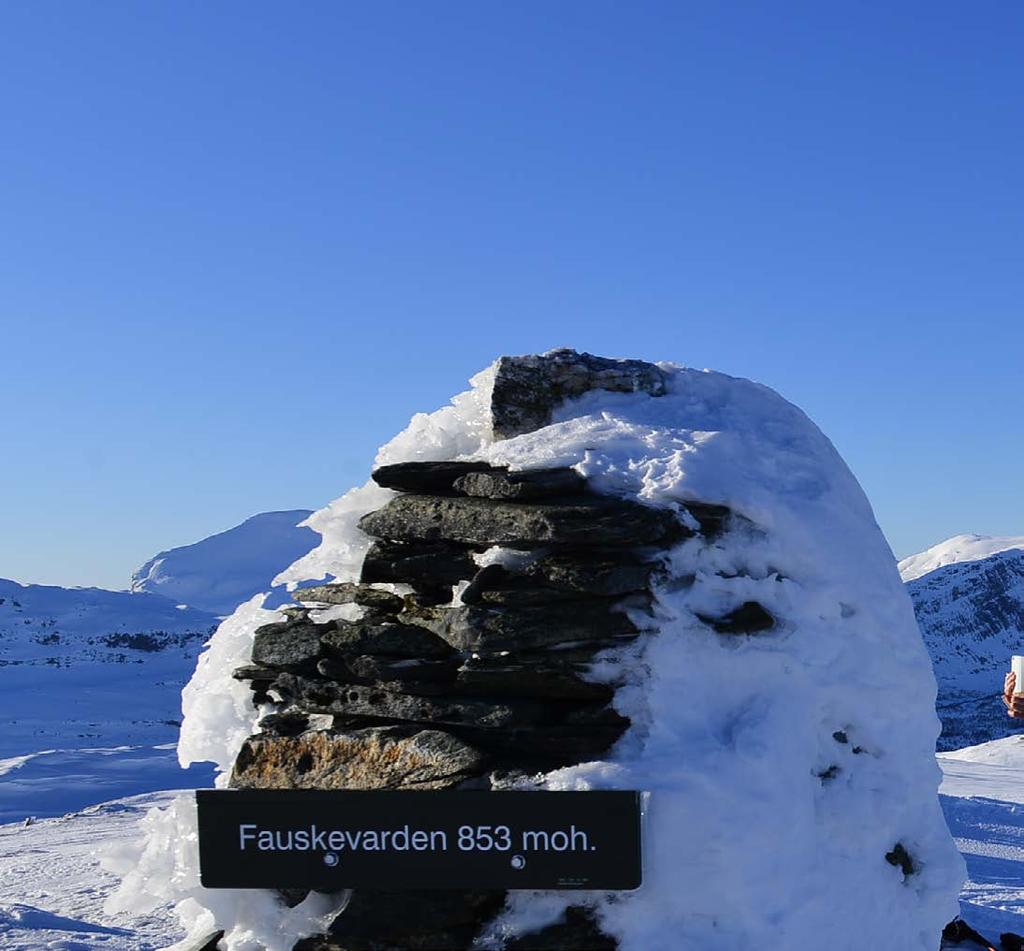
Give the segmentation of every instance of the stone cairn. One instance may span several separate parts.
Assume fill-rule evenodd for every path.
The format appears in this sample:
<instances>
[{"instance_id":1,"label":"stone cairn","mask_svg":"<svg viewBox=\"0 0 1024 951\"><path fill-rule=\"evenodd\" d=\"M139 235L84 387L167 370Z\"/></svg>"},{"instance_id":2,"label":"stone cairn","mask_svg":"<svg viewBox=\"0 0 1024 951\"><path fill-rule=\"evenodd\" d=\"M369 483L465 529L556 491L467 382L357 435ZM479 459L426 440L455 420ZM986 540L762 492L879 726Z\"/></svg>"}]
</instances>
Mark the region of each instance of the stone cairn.
<instances>
[{"instance_id":1,"label":"stone cairn","mask_svg":"<svg viewBox=\"0 0 1024 951\"><path fill-rule=\"evenodd\" d=\"M233 674L251 684L255 702L276 704L237 756L231 780L233 788L336 789L501 789L524 776L603 757L630 725L612 706L615 685L586 679L594 654L642 635L651 605L650 585L666 550L690 534L716 535L725 529L729 512L720 506L689 504L691 530L675 512L593 493L580 475L570 468L511 471L479 462L407 462L376 469L373 479L401 494L360 521L360 528L373 538L358 583L334 583L298 590L285 620L256 630L251 663ZM356 890L328 934L305 939L295 947L308 951L397 951L401 949L465 949L505 902L504 892L388 892ZM491 407L496 439L541 428L564 399L594 389L664 393L664 374L651 363L606 360L570 351L499 360ZM508 949L614 949L584 908L572 908L562 922L510 941ZM773 626L762 607L749 603L726 617L703 619L721 633L747 633ZM360 607L358 620L315 621L316 611L342 604ZM496 545L513 555L482 567L475 557ZM374 585L407 585L404 597ZM292 904L305 895L281 893Z\"/></svg>"}]
</instances>

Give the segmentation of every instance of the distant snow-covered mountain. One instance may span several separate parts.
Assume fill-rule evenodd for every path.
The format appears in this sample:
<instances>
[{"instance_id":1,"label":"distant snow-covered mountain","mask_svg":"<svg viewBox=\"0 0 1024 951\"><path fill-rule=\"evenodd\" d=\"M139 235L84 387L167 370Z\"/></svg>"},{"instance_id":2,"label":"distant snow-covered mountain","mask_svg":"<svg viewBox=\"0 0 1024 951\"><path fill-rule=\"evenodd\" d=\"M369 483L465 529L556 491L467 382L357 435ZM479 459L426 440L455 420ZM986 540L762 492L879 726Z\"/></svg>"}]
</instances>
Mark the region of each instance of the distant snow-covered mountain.
<instances>
[{"instance_id":1,"label":"distant snow-covered mountain","mask_svg":"<svg viewBox=\"0 0 1024 951\"><path fill-rule=\"evenodd\" d=\"M41 658L57 658L62 665L84 659L109 659L108 652L124 646L124 635L143 633L167 640L207 631L217 618L210 612L189 607L157 594L114 591L97 588L68 588L47 585L25 584L0 578L0 665L15 662L36 662Z\"/></svg>"},{"instance_id":2,"label":"distant snow-covered mountain","mask_svg":"<svg viewBox=\"0 0 1024 951\"><path fill-rule=\"evenodd\" d=\"M179 605L156 594L25 584L0 578L0 666L5 702L0 709L0 756L28 753L56 745L96 745L96 741L118 743L174 739L166 724L180 717L180 686L217 621L216 615Z\"/></svg>"},{"instance_id":3,"label":"distant snow-covered mountain","mask_svg":"<svg viewBox=\"0 0 1024 951\"><path fill-rule=\"evenodd\" d=\"M909 566L907 585L926 646L932 659L938 685L937 709L944 725L939 750L951 750L1024 732L1022 721L1009 719L1000 700L1003 678L1013 654L1024 653L1024 549L1007 545L986 556L983 552L993 544L1003 545L1013 539L988 539L977 536L959 536L900 563ZM931 561L942 562L924 573L916 573ZM977 545L964 542L976 538Z\"/></svg>"},{"instance_id":4,"label":"distant snow-covered mountain","mask_svg":"<svg viewBox=\"0 0 1024 951\"><path fill-rule=\"evenodd\" d=\"M131 591L158 594L195 608L221 615L229 614L242 602L262 591L270 590L272 579L282 570L312 549L321 537L309 528L298 528L298 524L311 514L311 510L289 510L263 513L253 516L235 527L192 544L160 552L134 572L131 579ZM282 590L267 601L268 606L287 600Z\"/></svg>"},{"instance_id":5,"label":"distant snow-covered mountain","mask_svg":"<svg viewBox=\"0 0 1024 951\"><path fill-rule=\"evenodd\" d=\"M936 569L950 564L975 561L986 558L994 554L1011 549L1024 549L1024 536L988 536L972 534L962 534L950 538L924 551L901 560L898 565L902 579L906 582L912 581Z\"/></svg>"}]
</instances>

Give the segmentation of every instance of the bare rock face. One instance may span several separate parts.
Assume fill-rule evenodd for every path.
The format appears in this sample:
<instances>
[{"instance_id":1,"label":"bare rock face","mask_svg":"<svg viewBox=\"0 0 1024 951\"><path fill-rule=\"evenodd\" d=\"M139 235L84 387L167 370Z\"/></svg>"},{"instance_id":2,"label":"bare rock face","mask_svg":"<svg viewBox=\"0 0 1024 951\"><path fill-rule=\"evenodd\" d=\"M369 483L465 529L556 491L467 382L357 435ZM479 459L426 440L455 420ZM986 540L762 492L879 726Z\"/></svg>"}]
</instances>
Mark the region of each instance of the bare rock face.
<instances>
[{"instance_id":1,"label":"bare rock face","mask_svg":"<svg viewBox=\"0 0 1024 951\"><path fill-rule=\"evenodd\" d=\"M637 360L618 360L603 358L569 349L559 349L544 354L499 358L492 397L492 425L495 438L502 439L533 431L549 424L553 410L564 401L592 390L606 390L620 392L646 392L653 396L662 396L666 391L666 374L657 365Z\"/></svg>"},{"instance_id":2,"label":"bare rock face","mask_svg":"<svg viewBox=\"0 0 1024 951\"><path fill-rule=\"evenodd\" d=\"M344 732L307 732L295 737L255 735L247 740L236 761L231 780L232 788L313 789L446 789L462 782L480 769L484 759L477 751L449 734L435 730L416 730L400 727L380 727Z\"/></svg>"}]
</instances>

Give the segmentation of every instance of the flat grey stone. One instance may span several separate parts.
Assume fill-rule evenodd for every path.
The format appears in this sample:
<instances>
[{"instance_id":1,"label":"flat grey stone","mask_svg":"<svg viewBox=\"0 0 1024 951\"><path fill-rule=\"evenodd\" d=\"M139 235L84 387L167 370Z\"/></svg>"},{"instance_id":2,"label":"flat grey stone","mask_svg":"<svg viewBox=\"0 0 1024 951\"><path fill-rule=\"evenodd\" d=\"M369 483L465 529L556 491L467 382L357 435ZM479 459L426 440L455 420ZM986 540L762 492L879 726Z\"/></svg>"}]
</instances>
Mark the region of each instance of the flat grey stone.
<instances>
[{"instance_id":1,"label":"flat grey stone","mask_svg":"<svg viewBox=\"0 0 1024 951\"><path fill-rule=\"evenodd\" d=\"M320 603L336 605L351 604L374 608L385 611L397 612L402 609L403 599L399 596L389 592L374 588L367 584L360 584L348 582L336 582L328 584L300 589L293 593L293 599L306 603Z\"/></svg>"},{"instance_id":2,"label":"flat grey stone","mask_svg":"<svg viewBox=\"0 0 1024 951\"><path fill-rule=\"evenodd\" d=\"M296 736L304 732L309 728L310 718L307 714L293 710L269 714L261 718L257 724L262 734L271 735L279 737Z\"/></svg>"},{"instance_id":3,"label":"flat grey stone","mask_svg":"<svg viewBox=\"0 0 1024 951\"><path fill-rule=\"evenodd\" d=\"M314 668L317 660L321 655L320 640L324 627L301 622L286 621L262 626L254 632L252 660L257 665L285 670L303 671Z\"/></svg>"},{"instance_id":4,"label":"flat grey stone","mask_svg":"<svg viewBox=\"0 0 1024 951\"><path fill-rule=\"evenodd\" d=\"M347 732L325 731L291 736L255 735L246 740L235 764L230 784L232 788L343 789L446 789L484 770L482 755L463 741L442 731L397 727L372 727Z\"/></svg>"},{"instance_id":5,"label":"flat grey stone","mask_svg":"<svg viewBox=\"0 0 1024 951\"><path fill-rule=\"evenodd\" d=\"M323 649L328 653L348 657L358 655L381 655L418 659L443 658L452 653L452 649L443 639L421 626L396 623L374 623L337 621L333 630L326 631L322 638Z\"/></svg>"},{"instance_id":6,"label":"flat grey stone","mask_svg":"<svg viewBox=\"0 0 1024 951\"><path fill-rule=\"evenodd\" d=\"M363 531L374 537L413 542L451 541L469 545L486 546L501 545L524 549L552 546L644 546L668 543L689 534L671 511L611 498L582 498L574 501L521 504L484 499L406 495L395 499L382 508L363 517L359 524Z\"/></svg>"},{"instance_id":7,"label":"flat grey stone","mask_svg":"<svg viewBox=\"0 0 1024 951\"><path fill-rule=\"evenodd\" d=\"M540 355L502 356L497 362L491 405L492 427L495 438L502 439L533 431L550 424L553 410L566 400L592 390L607 390L619 392L643 392L657 397L665 394L667 374L656 365L638 360L619 360L603 358L569 349L558 349Z\"/></svg>"},{"instance_id":8,"label":"flat grey stone","mask_svg":"<svg viewBox=\"0 0 1024 951\"><path fill-rule=\"evenodd\" d=\"M615 693L610 684L587 682L582 676L582 665L560 664L554 661L535 663L523 663L504 659L475 659L468 661L458 670L453 690L459 693L478 696L564 700L610 701Z\"/></svg>"},{"instance_id":9,"label":"flat grey stone","mask_svg":"<svg viewBox=\"0 0 1024 951\"><path fill-rule=\"evenodd\" d=\"M231 675L233 679L244 681L256 681L271 682L277 677L280 671L272 668L259 665L243 665L233 670Z\"/></svg>"},{"instance_id":10,"label":"flat grey stone","mask_svg":"<svg viewBox=\"0 0 1024 951\"><path fill-rule=\"evenodd\" d=\"M543 703L524 700L496 700L455 697L437 697L407 694L381 684L369 685L342 685L284 673L275 683L275 689L290 703L303 710L384 723L394 722L462 727L478 730L495 730L541 723L550 713Z\"/></svg>"},{"instance_id":11,"label":"flat grey stone","mask_svg":"<svg viewBox=\"0 0 1024 951\"><path fill-rule=\"evenodd\" d=\"M371 477L379 486L405 492L436 494L446 494L452 491L455 480L470 473L488 471L495 468L484 462L428 461L426 462L409 462L383 466L373 471Z\"/></svg>"},{"instance_id":12,"label":"flat grey stone","mask_svg":"<svg viewBox=\"0 0 1024 951\"><path fill-rule=\"evenodd\" d=\"M516 572L532 583L577 592L596 595L622 595L633 592L646 590L649 586L651 575L657 566L634 559L626 552L596 553L591 555L577 552L570 554L549 554L521 568Z\"/></svg>"},{"instance_id":13,"label":"flat grey stone","mask_svg":"<svg viewBox=\"0 0 1024 951\"><path fill-rule=\"evenodd\" d=\"M499 500L528 501L546 498L577 495L585 491L587 481L572 468L550 468L509 472L504 470L469 473L455 480L454 487L456 491L467 496Z\"/></svg>"},{"instance_id":14,"label":"flat grey stone","mask_svg":"<svg viewBox=\"0 0 1024 951\"><path fill-rule=\"evenodd\" d=\"M479 568L471 557L472 550L464 546L442 543L402 542L375 540L371 545L364 559L361 574L362 582L404 583L413 585L452 586L463 580L469 581Z\"/></svg>"},{"instance_id":15,"label":"flat grey stone","mask_svg":"<svg viewBox=\"0 0 1024 951\"><path fill-rule=\"evenodd\" d=\"M358 683L361 679L351 669L346 659L339 656L322 657L317 663L315 671L323 677L338 683Z\"/></svg>"},{"instance_id":16,"label":"flat grey stone","mask_svg":"<svg viewBox=\"0 0 1024 951\"><path fill-rule=\"evenodd\" d=\"M401 683L406 686L419 684L436 693L442 686L447 687L454 683L458 666L458 659L446 660L425 660L399 659L370 655L362 655L348 660L347 665L356 677L365 682L384 682Z\"/></svg>"},{"instance_id":17,"label":"flat grey stone","mask_svg":"<svg viewBox=\"0 0 1024 951\"><path fill-rule=\"evenodd\" d=\"M517 569L511 569L499 564L488 565L477 573L468 587L462 591L461 599L464 604L503 605L507 606L548 604L559 601L609 598L646 591L655 566L648 564L618 564L609 559L589 561L569 556L551 556Z\"/></svg>"},{"instance_id":18,"label":"flat grey stone","mask_svg":"<svg viewBox=\"0 0 1024 951\"><path fill-rule=\"evenodd\" d=\"M549 647L572 642L602 641L637 635L638 629L625 614L611 610L607 602L571 602L504 610L471 605L452 608L422 609L414 612L409 609L401 616L410 623L422 625L437 634L458 650L483 652L518 651Z\"/></svg>"}]
</instances>

